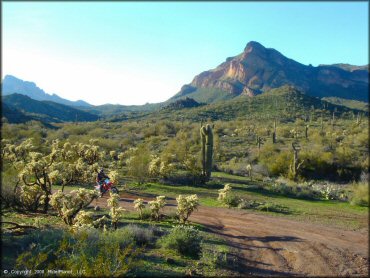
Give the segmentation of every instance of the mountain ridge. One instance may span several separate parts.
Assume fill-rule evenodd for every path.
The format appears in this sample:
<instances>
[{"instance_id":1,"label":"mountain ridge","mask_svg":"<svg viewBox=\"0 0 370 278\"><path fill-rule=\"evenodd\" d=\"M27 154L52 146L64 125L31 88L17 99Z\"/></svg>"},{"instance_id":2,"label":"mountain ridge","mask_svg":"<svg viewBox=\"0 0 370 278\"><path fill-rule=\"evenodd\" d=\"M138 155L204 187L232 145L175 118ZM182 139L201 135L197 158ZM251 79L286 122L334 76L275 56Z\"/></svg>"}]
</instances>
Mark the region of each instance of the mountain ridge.
<instances>
[{"instance_id":1,"label":"mountain ridge","mask_svg":"<svg viewBox=\"0 0 370 278\"><path fill-rule=\"evenodd\" d=\"M280 87L286 85L291 85L308 94L315 97L338 97L368 102L368 86L369 82L368 75L368 67L364 66L356 66L345 64L323 65L316 67L309 65L307 66L285 56L278 51L272 48L266 48L258 42L250 41L246 46L241 54L229 58L214 69L202 72L194 77L191 83L184 85L178 93L169 100L174 100L187 96L193 98L197 101L201 100L202 89L214 90L220 95L220 91L225 93L221 100L229 95L233 97L240 95L255 96L271 89ZM212 98L209 102L213 102Z\"/></svg>"},{"instance_id":2,"label":"mountain ridge","mask_svg":"<svg viewBox=\"0 0 370 278\"><path fill-rule=\"evenodd\" d=\"M41 101L35 100L28 96L21 94L16 93L8 95L2 97L2 108L5 109L3 116L8 119L9 122L14 122L13 117L18 117L26 121L32 119L38 119L44 122L63 122L84 121L95 121L99 119L97 115L86 112L67 105L62 104L50 101Z\"/></svg>"},{"instance_id":3,"label":"mountain ridge","mask_svg":"<svg viewBox=\"0 0 370 278\"><path fill-rule=\"evenodd\" d=\"M50 94L46 93L43 89L39 88L34 82L29 81L25 81L16 77L12 75L6 75L2 82L2 94L3 96L12 94L16 93L28 96L35 100L42 101L46 100L47 101L51 101L62 104L76 107L77 106L88 107L92 105L82 100L72 101L62 98L56 94Z\"/></svg>"}]
</instances>

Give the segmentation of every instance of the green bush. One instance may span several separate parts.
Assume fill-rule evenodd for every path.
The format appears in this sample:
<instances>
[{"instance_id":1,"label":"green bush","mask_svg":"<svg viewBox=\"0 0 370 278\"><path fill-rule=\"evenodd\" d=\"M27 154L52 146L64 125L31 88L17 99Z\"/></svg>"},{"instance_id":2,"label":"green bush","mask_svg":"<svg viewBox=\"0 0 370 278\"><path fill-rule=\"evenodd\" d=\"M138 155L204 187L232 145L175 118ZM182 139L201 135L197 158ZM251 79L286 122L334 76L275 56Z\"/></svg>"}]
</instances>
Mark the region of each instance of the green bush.
<instances>
[{"instance_id":1,"label":"green bush","mask_svg":"<svg viewBox=\"0 0 370 278\"><path fill-rule=\"evenodd\" d=\"M166 248L175 250L179 253L183 255L192 257L199 258L199 254L201 253L201 244L202 238L200 235L198 230L191 226L179 225L174 227L169 234L161 239L161 245Z\"/></svg>"},{"instance_id":2,"label":"green bush","mask_svg":"<svg viewBox=\"0 0 370 278\"><path fill-rule=\"evenodd\" d=\"M292 213L291 212L288 207L277 204L266 202L258 202L254 200L253 201L245 200L241 200L241 201L238 206L238 208L243 209L252 209L262 211L272 212L286 214Z\"/></svg>"},{"instance_id":3,"label":"green bush","mask_svg":"<svg viewBox=\"0 0 370 278\"><path fill-rule=\"evenodd\" d=\"M240 201L241 201L239 197L233 194L229 194L228 196L227 194L223 200L223 203L227 205L229 207L237 207L239 205Z\"/></svg>"},{"instance_id":4,"label":"green bush","mask_svg":"<svg viewBox=\"0 0 370 278\"><path fill-rule=\"evenodd\" d=\"M202 255L201 262L212 267L213 268L233 268L237 266L237 262L236 258L232 255L228 247L221 246L217 246L215 249L213 245L211 249L210 247L202 249Z\"/></svg>"},{"instance_id":5,"label":"green bush","mask_svg":"<svg viewBox=\"0 0 370 278\"><path fill-rule=\"evenodd\" d=\"M155 240L153 228L151 227L144 228L137 225L131 224L130 224L122 229L122 230L127 232L127 234L131 236L136 244L141 246L146 245L153 244Z\"/></svg>"},{"instance_id":6,"label":"green bush","mask_svg":"<svg viewBox=\"0 0 370 278\"><path fill-rule=\"evenodd\" d=\"M362 183L354 184L352 187L352 189L351 204L356 205L365 206L369 206L369 184L364 182L360 182Z\"/></svg>"},{"instance_id":7,"label":"green bush","mask_svg":"<svg viewBox=\"0 0 370 278\"><path fill-rule=\"evenodd\" d=\"M146 208L142 210L142 220L150 220L152 217L152 213L150 209L148 208Z\"/></svg>"},{"instance_id":8,"label":"green bush","mask_svg":"<svg viewBox=\"0 0 370 278\"><path fill-rule=\"evenodd\" d=\"M1 181L2 186L1 187L1 204L2 208L15 207L18 202L18 196L14 191L14 189L17 183L17 175L16 171L11 168L7 171L2 172Z\"/></svg>"},{"instance_id":9,"label":"green bush","mask_svg":"<svg viewBox=\"0 0 370 278\"><path fill-rule=\"evenodd\" d=\"M73 272L68 274L75 276L78 274L89 277L100 277L125 275L133 266L133 261L141 249L135 247L134 239L132 233L128 233L127 230L121 229L111 232L100 232L95 229L86 229L73 233L61 230L41 230L28 235L23 240L23 247L28 246L16 251L23 251L18 257L15 264L17 268L38 269L66 269Z\"/></svg>"}]
</instances>

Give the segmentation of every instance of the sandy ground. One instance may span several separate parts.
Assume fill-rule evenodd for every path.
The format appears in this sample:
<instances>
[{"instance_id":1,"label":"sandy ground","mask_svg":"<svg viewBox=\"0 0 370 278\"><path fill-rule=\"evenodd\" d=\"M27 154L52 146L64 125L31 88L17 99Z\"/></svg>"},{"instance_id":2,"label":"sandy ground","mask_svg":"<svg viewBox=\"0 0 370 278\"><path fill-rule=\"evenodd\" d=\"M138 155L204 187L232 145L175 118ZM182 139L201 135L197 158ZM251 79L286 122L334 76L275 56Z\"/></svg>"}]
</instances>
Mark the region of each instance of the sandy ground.
<instances>
[{"instance_id":1,"label":"sandy ground","mask_svg":"<svg viewBox=\"0 0 370 278\"><path fill-rule=\"evenodd\" d=\"M244 275L269 276L368 276L369 257L368 252L368 231L351 231L339 229L317 224L295 221L278 217L257 214L244 210L207 207L202 206L190 216L189 220L206 226L209 231L222 236L226 239L230 247L235 248ZM133 210L133 200L140 196L121 193L120 205L127 210ZM165 212L174 211L176 202L172 199L167 201ZM93 205L106 206L107 195L94 202ZM146 201L150 201L152 196L141 196Z\"/></svg>"}]
</instances>

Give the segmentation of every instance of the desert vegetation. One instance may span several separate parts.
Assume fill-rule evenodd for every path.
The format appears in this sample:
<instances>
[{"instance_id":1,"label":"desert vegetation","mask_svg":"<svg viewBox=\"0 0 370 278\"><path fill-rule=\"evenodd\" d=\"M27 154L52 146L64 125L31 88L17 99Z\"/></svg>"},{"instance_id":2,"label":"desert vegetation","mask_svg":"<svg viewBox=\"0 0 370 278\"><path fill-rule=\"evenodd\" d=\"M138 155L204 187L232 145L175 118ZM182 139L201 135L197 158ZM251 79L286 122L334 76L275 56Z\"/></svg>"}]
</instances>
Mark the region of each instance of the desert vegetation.
<instances>
[{"instance_id":1,"label":"desert vegetation","mask_svg":"<svg viewBox=\"0 0 370 278\"><path fill-rule=\"evenodd\" d=\"M182 108L181 114L170 107L153 113L142 113L122 121L115 117L93 122L55 123L52 128L35 121L24 124L11 124L3 121L1 146L2 166L2 209L4 265L8 268L15 266L24 269L69 269L76 275L94 276L147 275L213 275L220 272L226 276L240 273L235 251L224 238L211 232L206 226L191 221L200 207L216 207L318 222L342 228L349 225L355 229L363 229L368 203L368 168L369 154L368 126L364 112L341 108L322 102L310 102L294 91L288 94L278 91L273 96L269 94L246 100L241 110L232 99L233 109L222 108L219 104ZM103 167L120 190L121 195L111 193L107 198L100 198L94 187L98 169ZM356 216L359 221L351 222L334 212L336 208L343 213ZM136 197L123 208L126 193ZM334 223L328 223L325 213L333 214Z\"/></svg>"}]
</instances>

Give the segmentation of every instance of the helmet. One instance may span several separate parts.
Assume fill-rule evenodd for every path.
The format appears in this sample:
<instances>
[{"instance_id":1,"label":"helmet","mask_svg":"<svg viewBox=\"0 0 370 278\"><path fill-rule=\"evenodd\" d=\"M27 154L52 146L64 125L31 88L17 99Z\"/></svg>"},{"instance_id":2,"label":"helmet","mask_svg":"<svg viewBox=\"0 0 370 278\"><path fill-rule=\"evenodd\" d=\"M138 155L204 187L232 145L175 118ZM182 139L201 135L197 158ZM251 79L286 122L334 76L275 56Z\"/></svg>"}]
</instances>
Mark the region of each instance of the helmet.
<instances>
[{"instance_id":1,"label":"helmet","mask_svg":"<svg viewBox=\"0 0 370 278\"><path fill-rule=\"evenodd\" d=\"M100 168L99 172L102 173L104 172L104 168Z\"/></svg>"}]
</instances>

